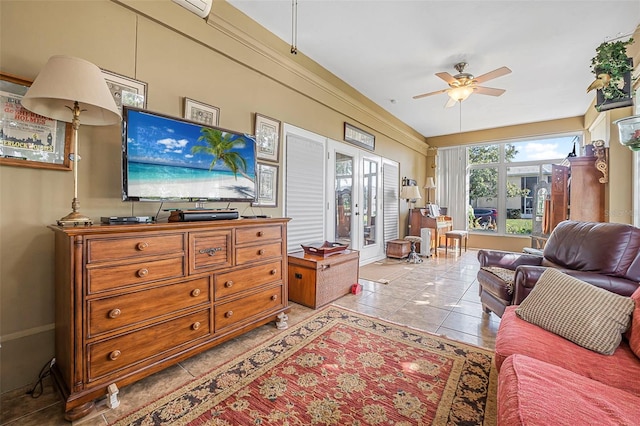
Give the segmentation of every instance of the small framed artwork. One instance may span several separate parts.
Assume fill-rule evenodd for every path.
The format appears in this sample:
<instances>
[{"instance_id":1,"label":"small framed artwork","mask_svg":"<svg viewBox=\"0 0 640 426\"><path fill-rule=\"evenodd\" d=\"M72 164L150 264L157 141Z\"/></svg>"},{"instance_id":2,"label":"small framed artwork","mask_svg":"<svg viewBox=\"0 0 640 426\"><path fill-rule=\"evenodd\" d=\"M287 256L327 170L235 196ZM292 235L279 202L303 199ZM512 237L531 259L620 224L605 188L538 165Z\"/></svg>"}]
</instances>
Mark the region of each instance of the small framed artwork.
<instances>
[{"instance_id":1,"label":"small framed artwork","mask_svg":"<svg viewBox=\"0 0 640 426\"><path fill-rule=\"evenodd\" d=\"M258 187L257 201L251 204L254 206L271 207L277 207L278 170L278 166L264 163L257 163L258 171L257 169Z\"/></svg>"},{"instance_id":2,"label":"small framed artwork","mask_svg":"<svg viewBox=\"0 0 640 426\"><path fill-rule=\"evenodd\" d=\"M359 146L369 150L374 151L375 147L375 136L345 122L344 125L344 139L345 141Z\"/></svg>"},{"instance_id":3,"label":"small framed artwork","mask_svg":"<svg viewBox=\"0 0 640 426\"><path fill-rule=\"evenodd\" d=\"M34 113L22 107L21 100L33 81L0 72L0 103L2 108L0 112L0 165L6 165L68 171L72 169L72 163L69 158L72 133L71 124L42 116Z\"/></svg>"},{"instance_id":4,"label":"small framed artwork","mask_svg":"<svg viewBox=\"0 0 640 426\"><path fill-rule=\"evenodd\" d=\"M275 119L256 113L255 118L255 133L257 145L257 158L270 161L278 162L279 158L280 126L281 122Z\"/></svg>"},{"instance_id":5,"label":"small framed artwork","mask_svg":"<svg viewBox=\"0 0 640 426\"><path fill-rule=\"evenodd\" d=\"M198 101L184 97L184 118L196 122L212 126L218 126L219 122L220 108L202 103Z\"/></svg>"},{"instance_id":6,"label":"small framed artwork","mask_svg":"<svg viewBox=\"0 0 640 426\"><path fill-rule=\"evenodd\" d=\"M140 81L102 69L103 78L104 77L108 87L118 107L122 110L122 106L125 105L140 108L146 108L147 87L147 83Z\"/></svg>"}]
</instances>

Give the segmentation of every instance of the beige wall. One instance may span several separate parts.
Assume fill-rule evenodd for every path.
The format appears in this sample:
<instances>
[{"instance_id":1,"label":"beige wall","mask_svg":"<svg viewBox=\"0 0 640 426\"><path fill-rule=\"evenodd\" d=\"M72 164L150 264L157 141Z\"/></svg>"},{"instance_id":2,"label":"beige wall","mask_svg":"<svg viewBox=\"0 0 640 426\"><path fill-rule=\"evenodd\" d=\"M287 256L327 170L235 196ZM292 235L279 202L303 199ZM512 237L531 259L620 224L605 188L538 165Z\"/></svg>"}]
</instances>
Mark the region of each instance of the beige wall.
<instances>
[{"instance_id":1,"label":"beige wall","mask_svg":"<svg viewBox=\"0 0 640 426\"><path fill-rule=\"evenodd\" d=\"M376 135L376 153L400 163L400 175L413 177L424 183L425 177L427 144L422 136L313 63L301 53L294 57L288 53L289 46L255 25L223 1L215 0L213 18L208 23L168 0L150 1L0 1L0 71L33 80L49 57L58 54L82 57L105 69L148 83L148 109L181 117L183 97L189 97L221 108L220 126L252 134L255 111L336 140L342 140L345 120ZM7 391L34 381L40 369L54 354L53 233L46 227L71 210L73 173L2 165L0 169L0 329L2 344L0 351L0 391ZM108 215L157 215L158 203L123 203L120 199L120 126L84 127L80 129L79 199L81 211L95 220ZM282 215L282 197L277 209L264 209L265 214ZM406 203L401 203L402 214L406 216ZM249 205L240 203L234 206L241 210Z\"/></svg>"}]
</instances>

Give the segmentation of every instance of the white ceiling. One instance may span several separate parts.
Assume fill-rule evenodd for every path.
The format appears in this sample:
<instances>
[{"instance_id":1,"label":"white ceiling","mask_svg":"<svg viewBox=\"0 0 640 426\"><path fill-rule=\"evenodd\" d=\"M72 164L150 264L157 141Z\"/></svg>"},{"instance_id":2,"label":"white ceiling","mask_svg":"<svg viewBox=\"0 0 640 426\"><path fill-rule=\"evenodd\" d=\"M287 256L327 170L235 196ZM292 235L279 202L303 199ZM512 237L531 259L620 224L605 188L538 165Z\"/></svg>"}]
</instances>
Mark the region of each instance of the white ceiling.
<instances>
[{"instance_id":1,"label":"white ceiling","mask_svg":"<svg viewBox=\"0 0 640 426\"><path fill-rule=\"evenodd\" d=\"M632 33L640 22L640 0L559 1L525 0L496 1L378 0L298 0L297 46L299 51L317 62L426 137L583 115L594 97L594 93L587 94L586 89L594 77L590 70L590 62L598 45L603 41ZM460 105L445 109L446 94L414 100L415 95L447 88L446 83L433 74L444 71L457 75L453 65L461 60L469 63L465 71L478 76L502 66L510 67L512 73L487 82L483 86L507 89L501 97L473 94ZM292 0L226 0L290 45L292 40Z\"/></svg>"}]
</instances>

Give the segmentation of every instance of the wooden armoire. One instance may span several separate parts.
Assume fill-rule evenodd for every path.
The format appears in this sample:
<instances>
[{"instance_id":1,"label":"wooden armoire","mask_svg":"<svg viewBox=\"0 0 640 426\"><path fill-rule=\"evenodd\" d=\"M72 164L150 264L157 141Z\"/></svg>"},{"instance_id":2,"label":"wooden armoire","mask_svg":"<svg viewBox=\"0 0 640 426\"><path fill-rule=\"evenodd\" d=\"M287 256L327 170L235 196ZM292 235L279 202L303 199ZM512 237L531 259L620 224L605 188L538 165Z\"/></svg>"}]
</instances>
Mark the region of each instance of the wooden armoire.
<instances>
[{"instance_id":1,"label":"wooden armoire","mask_svg":"<svg viewBox=\"0 0 640 426\"><path fill-rule=\"evenodd\" d=\"M605 186L607 181L606 164L603 172L603 158L596 156L568 157L569 166L561 165L553 165L549 209L549 222L548 231L551 232L560 221L568 219L579 221L606 222L605 211Z\"/></svg>"}]
</instances>

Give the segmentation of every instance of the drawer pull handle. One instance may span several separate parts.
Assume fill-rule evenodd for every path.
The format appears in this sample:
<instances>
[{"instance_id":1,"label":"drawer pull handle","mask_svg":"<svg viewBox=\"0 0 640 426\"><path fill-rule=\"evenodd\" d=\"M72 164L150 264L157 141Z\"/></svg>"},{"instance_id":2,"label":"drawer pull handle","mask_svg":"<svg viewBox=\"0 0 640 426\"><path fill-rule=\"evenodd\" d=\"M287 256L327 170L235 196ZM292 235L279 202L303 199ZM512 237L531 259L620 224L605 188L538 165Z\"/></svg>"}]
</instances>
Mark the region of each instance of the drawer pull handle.
<instances>
[{"instance_id":1,"label":"drawer pull handle","mask_svg":"<svg viewBox=\"0 0 640 426\"><path fill-rule=\"evenodd\" d=\"M150 246L148 242L139 242L136 247L137 247L137 250L142 251Z\"/></svg>"},{"instance_id":2,"label":"drawer pull handle","mask_svg":"<svg viewBox=\"0 0 640 426\"><path fill-rule=\"evenodd\" d=\"M303 277L304 276L300 273L296 273L294 274L296 279L302 279Z\"/></svg>"},{"instance_id":3,"label":"drawer pull handle","mask_svg":"<svg viewBox=\"0 0 640 426\"><path fill-rule=\"evenodd\" d=\"M200 289L194 289L193 291L192 289L191 296L195 297L199 296L201 292Z\"/></svg>"},{"instance_id":4,"label":"drawer pull handle","mask_svg":"<svg viewBox=\"0 0 640 426\"><path fill-rule=\"evenodd\" d=\"M271 300L275 301L275 299L276 301L278 297L277 296L277 295L272 295L271 298Z\"/></svg>"},{"instance_id":5,"label":"drawer pull handle","mask_svg":"<svg viewBox=\"0 0 640 426\"><path fill-rule=\"evenodd\" d=\"M192 329L194 330L198 330L200 327L200 322L196 322L192 324Z\"/></svg>"},{"instance_id":6,"label":"drawer pull handle","mask_svg":"<svg viewBox=\"0 0 640 426\"><path fill-rule=\"evenodd\" d=\"M121 314L121 310L117 308L115 308L110 311L108 315L110 318L114 319L120 316Z\"/></svg>"},{"instance_id":7,"label":"drawer pull handle","mask_svg":"<svg viewBox=\"0 0 640 426\"><path fill-rule=\"evenodd\" d=\"M140 278L147 276L149 272L149 270L145 268L143 268L137 271L137 273L138 277L142 277Z\"/></svg>"},{"instance_id":8,"label":"drawer pull handle","mask_svg":"<svg viewBox=\"0 0 640 426\"><path fill-rule=\"evenodd\" d=\"M225 318L229 318L233 315L233 311L229 311L224 314Z\"/></svg>"},{"instance_id":9,"label":"drawer pull handle","mask_svg":"<svg viewBox=\"0 0 640 426\"><path fill-rule=\"evenodd\" d=\"M263 250L265 249L261 249L258 251L258 255L263 255L265 251Z\"/></svg>"},{"instance_id":10,"label":"drawer pull handle","mask_svg":"<svg viewBox=\"0 0 640 426\"><path fill-rule=\"evenodd\" d=\"M222 251L222 247L210 247L212 248L200 249L199 252L201 254L207 254L210 256L214 256L216 252L221 251Z\"/></svg>"},{"instance_id":11,"label":"drawer pull handle","mask_svg":"<svg viewBox=\"0 0 640 426\"><path fill-rule=\"evenodd\" d=\"M277 273L277 269L272 269L270 272L271 275L276 275Z\"/></svg>"},{"instance_id":12,"label":"drawer pull handle","mask_svg":"<svg viewBox=\"0 0 640 426\"><path fill-rule=\"evenodd\" d=\"M230 280L230 281L225 282L224 285L227 288L231 288L233 286L234 282Z\"/></svg>"},{"instance_id":13,"label":"drawer pull handle","mask_svg":"<svg viewBox=\"0 0 640 426\"><path fill-rule=\"evenodd\" d=\"M113 350L109 355L109 359L115 361L121 355L121 351L119 350Z\"/></svg>"},{"instance_id":14,"label":"drawer pull handle","mask_svg":"<svg viewBox=\"0 0 640 426\"><path fill-rule=\"evenodd\" d=\"M257 234L258 237L262 237L263 235L263 231L258 231Z\"/></svg>"}]
</instances>

